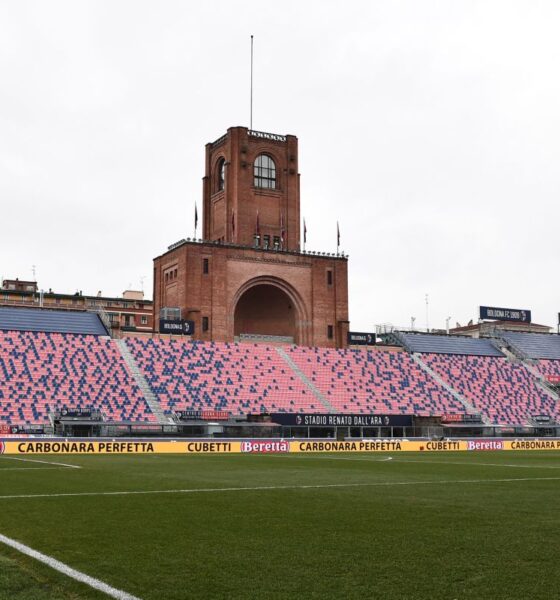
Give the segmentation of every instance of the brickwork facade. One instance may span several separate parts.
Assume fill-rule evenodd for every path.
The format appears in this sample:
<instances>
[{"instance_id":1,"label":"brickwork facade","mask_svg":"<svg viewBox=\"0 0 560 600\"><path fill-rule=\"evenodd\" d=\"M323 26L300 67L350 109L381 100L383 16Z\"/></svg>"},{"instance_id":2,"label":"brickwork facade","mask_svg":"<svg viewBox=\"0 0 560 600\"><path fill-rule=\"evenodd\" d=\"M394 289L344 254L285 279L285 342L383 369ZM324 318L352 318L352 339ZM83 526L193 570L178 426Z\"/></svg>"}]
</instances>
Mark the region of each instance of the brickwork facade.
<instances>
[{"instance_id":1,"label":"brickwork facade","mask_svg":"<svg viewBox=\"0 0 560 600\"><path fill-rule=\"evenodd\" d=\"M290 337L296 344L331 347L345 347L348 328L348 310L347 257L300 252L300 210L297 138L248 131L245 127L230 128L226 135L206 147L206 172L203 182L203 228L204 242L185 240L154 260L154 308L156 332L158 328L158 316L162 308L181 308L181 318L195 321L195 339L223 341L232 341L243 334Z\"/></svg>"}]
</instances>

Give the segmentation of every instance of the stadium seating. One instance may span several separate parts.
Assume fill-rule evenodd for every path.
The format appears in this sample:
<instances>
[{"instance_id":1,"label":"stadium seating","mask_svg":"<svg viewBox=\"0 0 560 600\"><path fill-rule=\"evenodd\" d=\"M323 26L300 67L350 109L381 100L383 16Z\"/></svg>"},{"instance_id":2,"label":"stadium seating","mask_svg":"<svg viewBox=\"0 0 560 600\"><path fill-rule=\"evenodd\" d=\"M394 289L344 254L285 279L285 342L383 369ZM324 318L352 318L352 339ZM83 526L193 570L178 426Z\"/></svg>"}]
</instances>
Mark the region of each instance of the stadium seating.
<instances>
[{"instance_id":1,"label":"stadium seating","mask_svg":"<svg viewBox=\"0 0 560 600\"><path fill-rule=\"evenodd\" d=\"M181 340L148 340L130 337L126 343L164 410L169 413L175 410L216 410L227 411L234 415L240 414L270 412L324 412L324 408L273 347L265 345L210 342L185 342Z\"/></svg>"},{"instance_id":2,"label":"stadium seating","mask_svg":"<svg viewBox=\"0 0 560 600\"><path fill-rule=\"evenodd\" d=\"M438 353L454 355L491 356L501 357L504 355L487 339L482 339L472 338L465 336L454 336L412 333L406 333L400 332L399 336L405 343L407 347L411 352L425 353Z\"/></svg>"},{"instance_id":3,"label":"stadium seating","mask_svg":"<svg viewBox=\"0 0 560 600\"><path fill-rule=\"evenodd\" d=\"M6 331L0 333L0 421L16 424L39 424L48 422L48 413L57 409L88 408L100 409L106 418L118 421L156 421L134 381L117 347L111 340L97 336L34 332Z\"/></svg>"},{"instance_id":4,"label":"stadium seating","mask_svg":"<svg viewBox=\"0 0 560 600\"><path fill-rule=\"evenodd\" d=\"M83 311L19 308L0 306L0 330L9 331L31 331L84 334L107 336L108 334L97 314Z\"/></svg>"},{"instance_id":5,"label":"stadium seating","mask_svg":"<svg viewBox=\"0 0 560 600\"><path fill-rule=\"evenodd\" d=\"M535 380L526 368L522 365L512 363L503 358L484 356L467 356L436 354L422 354L422 360L479 411L488 418L491 424L524 424L529 422L533 415L547 415L557 419L558 409L557 402L538 387Z\"/></svg>"},{"instance_id":6,"label":"stadium seating","mask_svg":"<svg viewBox=\"0 0 560 600\"><path fill-rule=\"evenodd\" d=\"M329 408L339 413L413 414L423 416L467 413L465 407L434 378L425 372L407 352L347 349L342 350L289 346L280 350L271 345L210 342L191 342L175 339L126 338L126 344L164 411L169 414L176 410L217 410L239 415L273 412L326 412ZM16 424L48 423L48 414L58 409L92 408L101 410L108 421L157 422L130 372L117 344L106 337L42 332L0 331L0 421ZM547 415L556 420L560 417L559 402L545 392L527 369L500 356L456 354L458 353L422 353L422 360L493 424L526 424L536 415ZM560 375L560 361L543 359L536 363L543 375ZM473 352L500 352L477 344ZM454 338L455 350L462 345Z\"/></svg>"},{"instance_id":7,"label":"stadium seating","mask_svg":"<svg viewBox=\"0 0 560 600\"><path fill-rule=\"evenodd\" d=\"M449 414L465 414L465 408L439 384L422 370L406 352L365 351L352 349L336 350L320 348L291 347L288 354L301 370L325 396L337 412L396 414L415 414L422 416Z\"/></svg>"},{"instance_id":8,"label":"stadium seating","mask_svg":"<svg viewBox=\"0 0 560 600\"><path fill-rule=\"evenodd\" d=\"M536 361L536 365L540 373L541 373L545 376L551 376L560 377L560 360L552 360L543 359Z\"/></svg>"},{"instance_id":9,"label":"stadium seating","mask_svg":"<svg viewBox=\"0 0 560 600\"><path fill-rule=\"evenodd\" d=\"M527 357L533 359L543 359L560 360L560 335L554 334L527 333L511 332L506 332L501 336L506 342L523 353Z\"/></svg>"}]
</instances>

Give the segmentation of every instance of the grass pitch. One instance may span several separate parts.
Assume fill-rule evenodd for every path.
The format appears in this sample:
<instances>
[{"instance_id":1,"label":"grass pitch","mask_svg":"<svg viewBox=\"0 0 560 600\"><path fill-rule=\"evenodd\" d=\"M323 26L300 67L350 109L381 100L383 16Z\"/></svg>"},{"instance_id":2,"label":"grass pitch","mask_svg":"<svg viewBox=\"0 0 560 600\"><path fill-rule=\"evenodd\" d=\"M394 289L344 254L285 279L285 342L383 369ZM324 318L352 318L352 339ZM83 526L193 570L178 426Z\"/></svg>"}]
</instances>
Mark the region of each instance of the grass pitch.
<instances>
[{"instance_id":1,"label":"grass pitch","mask_svg":"<svg viewBox=\"0 0 560 600\"><path fill-rule=\"evenodd\" d=\"M145 600L167 600L193 598L468 598L560 598L560 454L555 452L478 453L370 455L186 455L40 456L28 458L77 465L80 469L0 458L0 532L91 576ZM0 543L0 599L5 600L107 598L103 595Z\"/></svg>"}]
</instances>

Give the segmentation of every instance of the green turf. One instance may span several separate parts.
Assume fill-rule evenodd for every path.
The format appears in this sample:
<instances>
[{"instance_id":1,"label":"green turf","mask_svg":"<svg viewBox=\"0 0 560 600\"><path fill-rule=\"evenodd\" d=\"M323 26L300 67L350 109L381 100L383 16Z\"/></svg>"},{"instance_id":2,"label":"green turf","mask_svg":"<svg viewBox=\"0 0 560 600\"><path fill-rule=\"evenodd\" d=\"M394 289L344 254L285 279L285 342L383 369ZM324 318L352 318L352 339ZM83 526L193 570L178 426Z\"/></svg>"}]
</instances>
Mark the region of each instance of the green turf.
<instances>
[{"instance_id":1,"label":"green turf","mask_svg":"<svg viewBox=\"0 0 560 600\"><path fill-rule=\"evenodd\" d=\"M14 538L79 570L144 599L170 600L188 598L498 598L560 598L558 559L560 540L560 452L490 453L395 454L393 460L382 462L384 455L291 455L281 456L229 455L167 455L35 457L80 465L82 469L51 469L46 465L18 462L0 456L0 495L227 488L231 487L292 486L279 489L137 495L0 498L0 534ZM99 598L103 596L0 544L0 599ZM369 484L344 487L300 488L295 486Z\"/></svg>"}]
</instances>

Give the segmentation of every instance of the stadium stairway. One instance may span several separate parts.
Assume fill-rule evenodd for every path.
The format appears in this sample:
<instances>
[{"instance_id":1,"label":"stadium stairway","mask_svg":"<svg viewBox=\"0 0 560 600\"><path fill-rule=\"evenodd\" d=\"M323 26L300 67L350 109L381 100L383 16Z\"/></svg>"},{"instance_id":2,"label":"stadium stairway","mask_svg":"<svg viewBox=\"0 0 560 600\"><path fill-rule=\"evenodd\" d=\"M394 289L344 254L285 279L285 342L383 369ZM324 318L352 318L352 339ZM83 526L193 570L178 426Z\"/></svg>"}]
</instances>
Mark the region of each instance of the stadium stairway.
<instances>
[{"instance_id":1,"label":"stadium stairway","mask_svg":"<svg viewBox=\"0 0 560 600\"><path fill-rule=\"evenodd\" d=\"M556 401L560 401L560 396L557 392L547 381L545 376L540 370L534 359L529 358L527 354L521 351L514 346L509 344L507 339L503 338L493 342L506 357L510 362L522 365L534 378L538 387L546 394Z\"/></svg>"},{"instance_id":2,"label":"stadium stairway","mask_svg":"<svg viewBox=\"0 0 560 600\"><path fill-rule=\"evenodd\" d=\"M420 367L440 385L445 389L459 402L464 406L468 414L480 414L480 411L478 410L471 404L457 391L451 386L441 377L423 361L419 353L411 353L410 356ZM482 420L484 424L490 424L490 420L484 415L482 415Z\"/></svg>"},{"instance_id":3,"label":"stadium stairway","mask_svg":"<svg viewBox=\"0 0 560 600\"><path fill-rule=\"evenodd\" d=\"M166 416L160 404L130 351L124 339L119 339L114 341L137 384L153 414L157 419L159 424L167 424L175 422L171 418Z\"/></svg>"},{"instance_id":4,"label":"stadium stairway","mask_svg":"<svg viewBox=\"0 0 560 600\"><path fill-rule=\"evenodd\" d=\"M292 370L313 394L323 405L328 412L335 413L338 411L333 406L321 392L303 372L285 351L282 347L278 346L276 349L277 353L282 357Z\"/></svg>"},{"instance_id":5,"label":"stadium stairway","mask_svg":"<svg viewBox=\"0 0 560 600\"><path fill-rule=\"evenodd\" d=\"M409 353L412 355L414 351L408 343L406 336L401 332L395 330L388 335L388 341L402 347Z\"/></svg>"}]
</instances>

